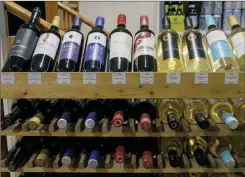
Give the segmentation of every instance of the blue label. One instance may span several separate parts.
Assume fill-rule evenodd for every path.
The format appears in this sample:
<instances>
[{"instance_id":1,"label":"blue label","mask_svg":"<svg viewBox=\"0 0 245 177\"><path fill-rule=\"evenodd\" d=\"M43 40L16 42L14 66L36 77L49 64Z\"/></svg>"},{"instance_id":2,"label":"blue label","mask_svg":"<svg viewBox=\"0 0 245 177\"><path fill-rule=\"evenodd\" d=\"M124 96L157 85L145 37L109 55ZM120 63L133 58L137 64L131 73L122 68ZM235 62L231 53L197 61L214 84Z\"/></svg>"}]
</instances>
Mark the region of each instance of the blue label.
<instances>
[{"instance_id":1,"label":"blue label","mask_svg":"<svg viewBox=\"0 0 245 177\"><path fill-rule=\"evenodd\" d=\"M89 156L89 160L94 160L99 161L100 156L100 152L98 150L95 150L91 151L91 152Z\"/></svg>"},{"instance_id":2,"label":"blue label","mask_svg":"<svg viewBox=\"0 0 245 177\"><path fill-rule=\"evenodd\" d=\"M221 40L223 41L218 41L211 44L210 47L211 52L213 59L214 63L215 62L220 59L223 58L227 57L228 58L233 58L233 56L230 46L229 48L229 44L225 41Z\"/></svg>"},{"instance_id":3,"label":"blue label","mask_svg":"<svg viewBox=\"0 0 245 177\"><path fill-rule=\"evenodd\" d=\"M92 112L88 113L88 114L86 118L87 119L85 120L90 119L94 120L95 123L97 119L97 112Z\"/></svg>"},{"instance_id":4,"label":"blue label","mask_svg":"<svg viewBox=\"0 0 245 177\"><path fill-rule=\"evenodd\" d=\"M64 59L73 60L75 62L79 61L78 60L80 50L80 46L78 44L71 42L66 42L68 43L64 43L61 47L60 60L66 60Z\"/></svg>"}]
</instances>

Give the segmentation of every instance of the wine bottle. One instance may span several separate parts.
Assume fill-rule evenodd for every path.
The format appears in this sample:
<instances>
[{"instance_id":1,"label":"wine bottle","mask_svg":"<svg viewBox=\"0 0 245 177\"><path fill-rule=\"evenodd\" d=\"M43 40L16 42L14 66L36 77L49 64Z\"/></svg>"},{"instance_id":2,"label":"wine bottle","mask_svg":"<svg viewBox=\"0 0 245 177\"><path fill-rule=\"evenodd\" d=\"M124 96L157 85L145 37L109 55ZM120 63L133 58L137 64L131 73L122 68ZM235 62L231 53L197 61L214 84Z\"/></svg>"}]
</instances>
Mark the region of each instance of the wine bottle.
<instances>
[{"instance_id":1,"label":"wine bottle","mask_svg":"<svg viewBox=\"0 0 245 177\"><path fill-rule=\"evenodd\" d=\"M207 118L209 114L209 102L203 99L184 99L184 116L190 124L197 124L202 130L206 130L209 129L209 122L207 119Z\"/></svg>"},{"instance_id":2,"label":"wine bottle","mask_svg":"<svg viewBox=\"0 0 245 177\"><path fill-rule=\"evenodd\" d=\"M87 167L90 168L97 168L100 162L100 159L102 155L101 150L102 152L102 146L103 148L102 142L103 138L102 140L100 139L94 139L90 138L86 141L88 141L87 150L85 151L87 151L89 155L88 156L88 160ZM103 143L105 143L104 141Z\"/></svg>"},{"instance_id":3,"label":"wine bottle","mask_svg":"<svg viewBox=\"0 0 245 177\"><path fill-rule=\"evenodd\" d=\"M231 99L230 101L235 109L235 114L237 117L237 118L241 120L244 125L245 123L245 115L244 117L245 113L245 101L242 97L241 99Z\"/></svg>"},{"instance_id":4,"label":"wine bottle","mask_svg":"<svg viewBox=\"0 0 245 177\"><path fill-rule=\"evenodd\" d=\"M235 60L230 46L227 40L227 38L224 32L218 29L217 28L214 20L212 16L210 15L206 15L206 23L208 27L208 31L206 35L206 46L211 62L212 67L214 72L231 71L238 71L237 65Z\"/></svg>"},{"instance_id":5,"label":"wine bottle","mask_svg":"<svg viewBox=\"0 0 245 177\"><path fill-rule=\"evenodd\" d=\"M39 72L48 72L53 71L53 70L55 63L56 57L58 53L59 45L60 47L61 37L59 33L60 19L60 17L56 15L53 19L50 29L41 34L41 35L38 41L31 60L31 66L30 71Z\"/></svg>"},{"instance_id":6,"label":"wine bottle","mask_svg":"<svg viewBox=\"0 0 245 177\"><path fill-rule=\"evenodd\" d=\"M172 2L170 1L168 4L168 11L166 15L170 16L173 15L174 15L175 9L175 7L174 7Z\"/></svg>"},{"instance_id":7,"label":"wine bottle","mask_svg":"<svg viewBox=\"0 0 245 177\"><path fill-rule=\"evenodd\" d=\"M178 130L179 129L181 125L180 124L180 119L183 114L183 106L179 99L158 99L157 102L158 115L160 119L166 123L168 123L169 127L174 130Z\"/></svg>"},{"instance_id":8,"label":"wine bottle","mask_svg":"<svg viewBox=\"0 0 245 177\"><path fill-rule=\"evenodd\" d=\"M221 157L222 162L223 161L227 168L234 168L236 164L235 160L234 159L231 154L232 145L230 144L230 140L228 138L222 137L213 138L208 144L209 149L212 154L216 157Z\"/></svg>"},{"instance_id":9,"label":"wine bottle","mask_svg":"<svg viewBox=\"0 0 245 177\"><path fill-rule=\"evenodd\" d=\"M2 70L4 72L19 72L26 71L28 67L30 64L30 60L33 53L38 40L40 34L37 25L39 23L39 19L42 13L40 8L36 7L37 8L34 8L32 12L31 17L28 23L22 25L19 30L18 30L11 48L6 62Z\"/></svg>"},{"instance_id":10,"label":"wine bottle","mask_svg":"<svg viewBox=\"0 0 245 177\"><path fill-rule=\"evenodd\" d=\"M185 68L186 72L209 72L211 71L211 67L210 63L206 54L205 47L204 47L202 34L200 31L193 29L192 20L191 18L187 17L184 20L185 27L185 31L182 38L181 48L182 50Z\"/></svg>"},{"instance_id":11,"label":"wine bottle","mask_svg":"<svg viewBox=\"0 0 245 177\"><path fill-rule=\"evenodd\" d=\"M207 101L209 101L211 105L210 112L210 117L211 117L218 123L223 123L223 121L226 125L228 127L231 129L235 129L238 127L239 123L237 119L233 116L234 112L234 109L231 103L226 99L210 99Z\"/></svg>"},{"instance_id":12,"label":"wine bottle","mask_svg":"<svg viewBox=\"0 0 245 177\"><path fill-rule=\"evenodd\" d=\"M4 117L4 121L3 119L5 125L9 126L15 123L18 119L22 119L23 120L27 119L30 115L31 109L30 111L31 105L32 105L30 101L26 99L19 99L14 102L13 103L11 107L11 112Z\"/></svg>"},{"instance_id":13,"label":"wine bottle","mask_svg":"<svg viewBox=\"0 0 245 177\"><path fill-rule=\"evenodd\" d=\"M104 118L105 114L105 109L104 100L94 99L88 99L90 100L86 100L85 103L84 110L86 111L85 122L85 127L90 129L94 128L97 123Z\"/></svg>"},{"instance_id":14,"label":"wine bottle","mask_svg":"<svg viewBox=\"0 0 245 177\"><path fill-rule=\"evenodd\" d=\"M105 32L103 31L104 25L104 18L99 16L99 17L96 18L95 27L89 32L87 37L86 44L83 60L83 65L82 70L88 72L100 72L105 71L106 56L107 42L107 36Z\"/></svg>"},{"instance_id":15,"label":"wine bottle","mask_svg":"<svg viewBox=\"0 0 245 177\"><path fill-rule=\"evenodd\" d=\"M183 10L182 2L180 1L178 1L178 5L176 15L184 15Z\"/></svg>"},{"instance_id":16,"label":"wine bottle","mask_svg":"<svg viewBox=\"0 0 245 177\"><path fill-rule=\"evenodd\" d=\"M75 158L77 153L76 149L78 145L77 143L79 143L76 138L67 138L63 140L62 150L61 161L62 165L67 166L69 166L72 162L74 158Z\"/></svg>"},{"instance_id":17,"label":"wine bottle","mask_svg":"<svg viewBox=\"0 0 245 177\"><path fill-rule=\"evenodd\" d=\"M126 29L126 17L123 13L118 16L117 23L117 28L112 31L109 36L109 71L116 72L125 72L130 71L132 70L131 66L132 60L132 45L133 37L129 30Z\"/></svg>"},{"instance_id":18,"label":"wine bottle","mask_svg":"<svg viewBox=\"0 0 245 177\"><path fill-rule=\"evenodd\" d=\"M60 50L59 57L59 62L57 67L57 71L62 72L72 72L79 71L80 64L81 60L81 56L83 43L84 37L80 30L82 24L82 20L80 17L76 16L75 17L73 23L72 28L65 33L63 39Z\"/></svg>"},{"instance_id":19,"label":"wine bottle","mask_svg":"<svg viewBox=\"0 0 245 177\"><path fill-rule=\"evenodd\" d=\"M201 137L193 137L189 138L186 138L184 141L184 147L185 151L188 155L192 157L194 156L198 164L201 166L207 165L206 150L207 152L207 144L205 140Z\"/></svg>"},{"instance_id":20,"label":"wine bottle","mask_svg":"<svg viewBox=\"0 0 245 177\"><path fill-rule=\"evenodd\" d=\"M179 52L180 47L179 45L180 41L178 33L175 30L171 29L171 25L170 20L169 18L165 16L162 20L163 27L163 31L158 35L157 40L157 49L158 69L159 72L180 72L184 71L183 65L182 64L180 54L180 50Z\"/></svg>"},{"instance_id":21,"label":"wine bottle","mask_svg":"<svg viewBox=\"0 0 245 177\"><path fill-rule=\"evenodd\" d=\"M193 28L197 29L198 27L198 15L196 10L196 6L195 2L191 1L190 0L188 7L187 15L186 16L191 18L192 20Z\"/></svg>"},{"instance_id":22,"label":"wine bottle","mask_svg":"<svg viewBox=\"0 0 245 177\"><path fill-rule=\"evenodd\" d=\"M155 100L153 99L136 99L133 104L133 113L135 117L134 117L138 122L139 123L142 130L147 130L151 128L152 123L155 119L156 117L156 113Z\"/></svg>"},{"instance_id":23,"label":"wine bottle","mask_svg":"<svg viewBox=\"0 0 245 177\"><path fill-rule=\"evenodd\" d=\"M232 16L229 17L229 23L232 30L231 34L229 36L229 40L232 45L234 51L235 51L238 63L241 71L245 71L245 49L244 51L245 45L245 28L241 28L240 24L237 18L237 17L232 15Z\"/></svg>"},{"instance_id":24,"label":"wine bottle","mask_svg":"<svg viewBox=\"0 0 245 177\"><path fill-rule=\"evenodd\" d=\"M140 17L140 30L137 32L136 33L134 39L134 71L138 71L142 72L147 71L157 71L156 51L156 45L155 34L149 28L149 23L148 16L144 16L146 15Z\"/></svg>"}]
</instances>

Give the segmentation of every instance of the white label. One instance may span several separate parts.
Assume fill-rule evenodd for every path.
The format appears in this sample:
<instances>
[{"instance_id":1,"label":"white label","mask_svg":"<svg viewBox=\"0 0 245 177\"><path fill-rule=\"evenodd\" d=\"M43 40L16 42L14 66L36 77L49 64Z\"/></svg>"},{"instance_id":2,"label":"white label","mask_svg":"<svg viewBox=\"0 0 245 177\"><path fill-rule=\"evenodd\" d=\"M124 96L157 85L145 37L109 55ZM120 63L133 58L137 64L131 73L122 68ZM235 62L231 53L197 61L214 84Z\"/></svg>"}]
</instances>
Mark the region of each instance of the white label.
<instances>
[{"instance_id":1,"label":"white label","mask_svg":"<svg viewBox=\"0 0 245 177\"><path fill-rule=\"evenodd\" d=\"M1 73L1 84L14 84L15 82L14 73Z\"/></svg>"},{"instance_id":2,"label":"white label","mask_svg":"<svg viewBox=\"0 0 245 177\"><path fill-rule=\"evenodd\" d=\"M71 84L71 77L70 73L64 73L66 72L62 73L64 72L60 73L57 73L57 83L60 84Z\"/></svg>"},{"instance_id":3,"label":"white label","mask_svg":"<svg viewBox=\"0 0 245 177\"><path fill-rule=\"evenodd\" d=\"M176 72L178 73L172 72L168 72L167 75L167 84L179 84L180 82L180 73Z\"/></svg>"},{"instance_id":4,"label":"white label","mask_svg":"<svg viewBox=\"0 0 245 177\"><path fill-rule=\"evenodd\" d=\"M140 84L154 84L154 73L152 72L140 72Z\"/></svg>"},{"instance_id":5,"label":"white label","mask_svg":"<svg viewBox=\"0 0 245 177\"><path fill-rule=\"evenodd\" d=\"M227 39L227 38L224 32L220 30L216 30L211 32L207 35L207 40L209 45L210 45L215 42L222 40L228 42Z\"/></svg>"},{"instance_id":6,"label":"white label","mask_svg":"<svg viewBox=\"0 0 245 177\"><path fill-rule=\"evenodd\" d=\"M28 84L41 84L41 80L42 76L41 78L41 73L28 73Z\"/></svg>"},{"instance_id":7,"label":"white label","mask_svg":"<svg viewBox=\"0 0 245 177\"><path fill-rule=\"evenodd\" d=\"M34 56L38 54L43 54L47 55L53 59L54 61L59 45L60 41L59 37L51 33L45 33L41 35L39 39L33 55Z\"/></svg>"},{"instance_id":8,"label":"white label","mask_svg":"<svg viewBox=\"0 0 245 177\"><path fill-rule=\"evenodd\" d=\"M195 73L195 79L194 83L197 84L208 84L208 73Z\"/></svg>"},{"instance_id":9,"label":"white label","mask_svg":"<svg viewBox=\"0 0 245 177\"><path fill-rule=\"evenodd\" d=\"M96 32L98 33L93 33L89 34L87 44L88 45L93 43L100 44L105 47L106 47L106 36L104 34L100 33Z\"/></svg>"},{"instance_id":10,"label":"white label","mask_svg":"<svg viewBox=\"0 0 245 177\"><path fill-rule=\"evenodd\" d=\"M245 32L240 32L236 34L231 38L231 39L233 46L236 52L236 54L238 58L245 54Z\"/></svg>"},{"instance_id":11,"label":"white label","mask_svg":"<svg viewBox=\"0 0 245 177\"><path fill-rule=\"evenodd\" d=\"M109 60L115 57L123 57L127 59L130 63L132 60L132 38L129 34L122 32L117 32L113 34L112 33L109 44L110 48Z\"/></svg>"},{"instance_id":12,"label":"white label","mask_svg":"<svg viewBox=\"0 0 245 177\"><path fill-rule=\"evenodd\" d=\"M156 44L155 37L152 33L148 32L140 32L135 36L134 47L134 60L138 58L141 55L149 55L153 57L154 58L156 58Z\"/></svg>"},{"instance_id":13,"label":"white label","mask_svg":"<svg viewBox=\"0 0 245 177\"><path fill-rule=\"evenodd\" d=\"M112 84L126 84L126 73L112 73Z\"/></svg>"},{"instance_id":14,"label":"white label","mask_svg":"<svg viewBox=\"0 0 245 177\"><path fill-rule=\"evenodd\" d=\"M62 43L63 44L67 42L73 42L79 45L79 46L81 45L82 35L79 33L75 31L68 31L70 32L66 32L64 35Z\"/></svg>"},{"instance_id":15,"label":"white label","mask_svg":"<svg viewBox=\"0 0 245 177\"><path fill-rule=\"evenodd\" d=\"M97 80L96 73L83 73L83 84L96 84L97 82Z\"/></svg>"},{"instance_id":16,"label":"white label","mask_svg":"<svg viewBox=\"0 0 245 177\"><path fill-rule=\"evenodd\" d=\"M225 75L225 82L223 83L228 84L238 84L238 77L239 77L238 73L234 72L226 72Z\"/></svg>"}]
</instances>

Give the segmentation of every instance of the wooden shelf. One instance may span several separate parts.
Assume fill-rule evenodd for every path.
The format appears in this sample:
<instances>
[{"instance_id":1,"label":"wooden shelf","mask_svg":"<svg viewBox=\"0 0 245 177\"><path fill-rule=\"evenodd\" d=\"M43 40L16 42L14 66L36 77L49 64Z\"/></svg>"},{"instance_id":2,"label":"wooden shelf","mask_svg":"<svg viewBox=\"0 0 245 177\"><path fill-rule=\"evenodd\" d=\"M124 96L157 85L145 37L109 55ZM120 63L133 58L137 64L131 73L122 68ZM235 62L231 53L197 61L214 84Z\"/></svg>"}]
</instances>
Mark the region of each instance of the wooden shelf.
<instances>
[{"instance_id":1,"label":"wooden shelf","mask_svg":"<svg viewBox=\"0 0 245 177\"><path fill-rule=\"evenodd\" d=\"M14 79L14 84L1 84L1 97L4 98L241 98L245 97L245 72L238 73L238 84L224 84L226 73L208 73L208 84L194 84L195 77L195 73L180 73L180 77L181 79L179 84L167 84L167 77L168 73L153 73L154 80L154 84L140 84L140 73L126 73L126 84L112 84L112 78L116 73L95 73L96 77L96 84L83 84L83 75L89 73L68 73L68 77L70 77L71 84L57 84L57 76L61 73L41 73L41 79L41 84L28 84L28 73L11 73L14 75L7 76L7 81L9 78L11 83ZM40 82L35 79L40 77L38 77L31 75L29 79L34 78L33 82ZM2 73L2 78L6 79L6 73Z\"/></svg>"}]
</instances>

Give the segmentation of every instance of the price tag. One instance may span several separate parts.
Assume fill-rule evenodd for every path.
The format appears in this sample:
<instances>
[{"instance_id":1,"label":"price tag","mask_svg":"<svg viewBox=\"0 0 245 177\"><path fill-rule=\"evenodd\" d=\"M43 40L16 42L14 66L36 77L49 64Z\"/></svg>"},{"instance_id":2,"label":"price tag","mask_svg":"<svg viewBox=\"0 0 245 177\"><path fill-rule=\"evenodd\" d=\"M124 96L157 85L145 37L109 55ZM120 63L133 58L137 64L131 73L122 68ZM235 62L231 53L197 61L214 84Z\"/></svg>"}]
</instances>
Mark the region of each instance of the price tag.
<instances>
[{"instance_id":1,"label":"price tag","mask_svg":"<svg viewBox=\"0 0 245 177\"><path fill-rule=\"evenodd\" d=\"M15 80L14 75L14 73L1 73L1 84L14 84Z\"/></svg>"},{"instance_id":2,"label":"price tag","mask_svg":"<svg viewBox=\"0 0 245 177\"><path fill-rule=\"evenodd\" d=\"M112 73L112 84L126 84L126 73Z\"/></svg>"},{"instance_id":3,"label":"price tag","mask_svg":"<svg viewBox=\"0 0 245 177\"><path fill-rule=\"evenodd\" d=\"M96 73L83 73L83 84L96 84L97 82L97 78Z\"/></svg>"},{"instance_id":4,"label":"price tag","mask_svg":"<svg viewBox=\"0 0 245 177\"><path fill-rule=\"evenodd\" d=\"M152 72L140 72L140 84L153 84L154 82L154 73Z\"/></svg>"},{"instance_id":5,"label":"price tag","mask_svg":"<svg viewBox=\"0 0 245 177\"><path fill-rule=\"evenodd\" d=\"M208 73L195 73L195 79L194 83L197 84L208 84Z\"/></svg>"},{"instance_id":6,"label":"price tag","mask_svg":"<svg viewBox=\"0 0 245 177\"><path fill-rule=\"evenodd\" d=\"M238 84L238 78L239 76L237 72L226 72L225 75L225 82L223 83L228 84Z\"/></svg>"},{"instance_id":7,"label":"price tag","mask_svg":"<svg viewBox=\"0 0 245 177\"><path fill-rule=\"evenodd\" d=\"M41 79L42 81L41 77L42 79L41 73L28 73L28 84L41 84Z\"/></svg>"},{"instance_id":8,"label":"price tag","mask_svg":"<svg viewBox=\"0 0 245 177\"><path fill-rule=\"evenodd\" d=\"M60 84L71 84L71 77L70 73L64 73L66 72L62 73L57 73L57 83Z\"/></svg>"},{"instance_id":9,"label":"price tag","mask_svg":"<svg viewBox=\"0 0 245 177\"><path fill-rule=\"evenodd\" d=\"M168 74L167 72L167 84L180 84L180 73L176 72L177 73L173 72L169 72Z\"/></svg>"}]
</instances>

